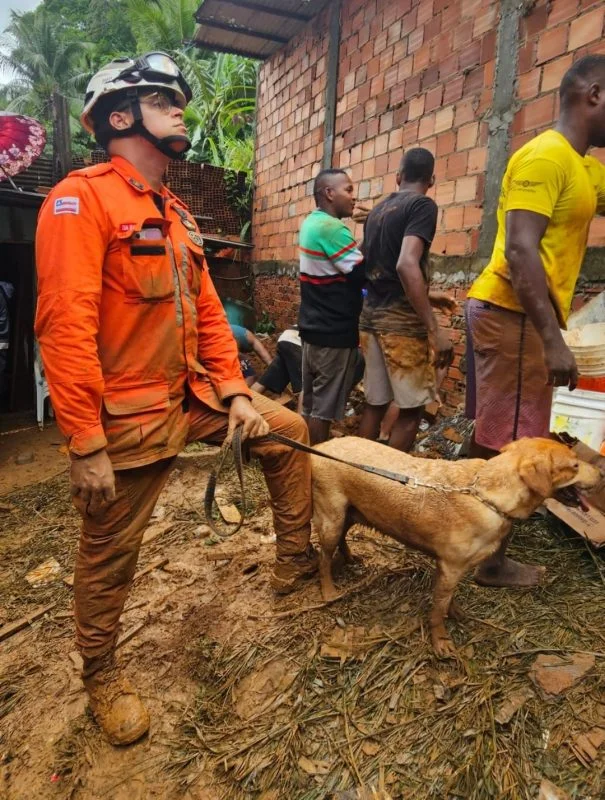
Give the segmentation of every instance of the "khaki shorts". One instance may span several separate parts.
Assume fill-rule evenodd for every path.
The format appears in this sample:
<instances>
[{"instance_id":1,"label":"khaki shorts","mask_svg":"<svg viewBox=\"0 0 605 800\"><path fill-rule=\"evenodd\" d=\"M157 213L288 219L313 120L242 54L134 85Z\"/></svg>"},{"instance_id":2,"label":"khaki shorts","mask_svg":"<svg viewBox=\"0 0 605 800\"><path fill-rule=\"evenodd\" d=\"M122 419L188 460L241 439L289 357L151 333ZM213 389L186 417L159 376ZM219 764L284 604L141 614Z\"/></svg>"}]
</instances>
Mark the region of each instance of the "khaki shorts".
<instances>
[{"instance_id":1,"label":"khaki shorts","mask_svg":"<svg viewBox=\"0 0 605 800\"><path fill-rule=\"evenodd\" d=\"M313 418L325 420L338 420L343 419L347 400L352 389L363 375L363 361L359 348L334 348L318 346L303 342L302 355L302 373L303 415Z\"/></svg>"},{"instance_id":2,"label":"khaki shorts","mask_svg":"<svg viewBox=\"0 0 605 800\"><path fill-rule=\"evenodd\" d=\"M369 405L376 406L386 405L393 401L401 410L421 407L435 400L437 396L435 372L427 339L407 337L397 333L376 333L361 331L361 345L365 360L364 388L366 401Z\"/></svg>"}]
</instances>

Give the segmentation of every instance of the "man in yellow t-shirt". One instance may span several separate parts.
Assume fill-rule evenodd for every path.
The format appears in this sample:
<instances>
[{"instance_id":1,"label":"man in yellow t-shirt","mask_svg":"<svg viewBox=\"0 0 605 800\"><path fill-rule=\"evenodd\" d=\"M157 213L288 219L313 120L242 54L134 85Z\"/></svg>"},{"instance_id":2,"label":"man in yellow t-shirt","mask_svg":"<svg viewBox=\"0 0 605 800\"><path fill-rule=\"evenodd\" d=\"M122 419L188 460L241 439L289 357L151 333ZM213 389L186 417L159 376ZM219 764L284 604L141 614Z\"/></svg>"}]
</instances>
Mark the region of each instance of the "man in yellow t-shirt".
<instances>
[{"instance_id":1,"label":"man in yellow t-shirt","mask_svg":"<svg viewBox=\"0 0 605 800\"><path fill-rule=\"evenodd\" d=\"M605 147L605 55L593 55L579 59L566 73L560 86L561 114L556 127L532 139L511 157L504 176L497 215L498 229L491 260L469 290L466 310L468 337L467 416L477 419L470 457L491 457L510 441L526 436L548 436L553 386L575 387L578 378L575 360L562 337L585 252L590 224L595 213L605 212L605 167L595 158L586 154L590 147ZM476 580L484 585L511 586L537 585L545 569L516 563L505 556L507 540L499 551L478 568Z\"/></svg>"}]
</instances>

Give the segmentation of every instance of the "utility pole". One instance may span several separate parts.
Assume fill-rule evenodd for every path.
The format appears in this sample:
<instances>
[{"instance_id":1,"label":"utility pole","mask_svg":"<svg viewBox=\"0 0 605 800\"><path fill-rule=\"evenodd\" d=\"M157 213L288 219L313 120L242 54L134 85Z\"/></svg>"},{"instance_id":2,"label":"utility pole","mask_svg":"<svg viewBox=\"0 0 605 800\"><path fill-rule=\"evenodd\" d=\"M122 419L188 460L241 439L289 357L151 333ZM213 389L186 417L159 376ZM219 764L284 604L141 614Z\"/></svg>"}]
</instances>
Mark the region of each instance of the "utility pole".
<instances>
[{"instance_id":1,"label":"utility pole","mask_svg":"<svg viewBox=\"0 0 605 800\"><path fill-rule=\"evenodd\" d=\"M66 176L72 169L71 138L68 105L65 97L57 92L53 92L52 99L53 133L53 182L56 183Z\"/></svg>"}]
</instances>

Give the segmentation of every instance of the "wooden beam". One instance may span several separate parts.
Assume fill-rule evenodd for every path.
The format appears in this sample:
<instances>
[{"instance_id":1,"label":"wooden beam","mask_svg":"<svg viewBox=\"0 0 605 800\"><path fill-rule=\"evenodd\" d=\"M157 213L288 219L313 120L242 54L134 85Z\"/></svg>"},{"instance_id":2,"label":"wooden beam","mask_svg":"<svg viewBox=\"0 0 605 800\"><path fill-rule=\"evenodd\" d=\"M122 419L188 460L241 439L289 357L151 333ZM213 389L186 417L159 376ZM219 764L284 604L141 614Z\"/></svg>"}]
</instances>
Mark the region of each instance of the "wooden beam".
<instances>
[{"instance_id":1,"label":"wooden beam","mask_svg":"<svg viewBox=\"0 0 605 800\"><path fill-rule=\"evenodd\" d=\"M225 31L238 35L243 35L268 41L284 45L288 43L289 39L284 37L269 33L217 21L213 19L203 18L199 20L200 24L207 27Z\"/></svg>"},{"instance_id":2,"label":"wooden beam","mask_svg":"<svg viewBox=\"0 0 605 800\"><path fill-rule=\"evenodd\" d=\"M0 628L0 641L3 641L19 631L27 627L33 622L43 616L55 606L56 602L51 603L51 604L40 607L21 618L11 623L6 624Z\"/></svg>"},{"instance_id":3,"label":"wooden beam","mask_svg":"<svg viewBox=\"0 0 605 800\"><path fill-rule=\"evenodd\" d=\"M252 2L249 0L223 0L223 4L235 5L244 9L268 14L282 18L289 19L299 22L304 23L311 21L313 17L289 11L272 6L268 6L264 3Z\"/></svg>"},{"instance_id":4,"label":"wooden beam","mask_svg":"<svg viewBox=\"0 0 605 800\"><path fill-rule=\"evenodd\" d=\"M206 49L211 52L220 52L237 55L258 60L264 60L274 53L272 52L267 54L263 54L246 50L242 48L232 47L226 46L221 44L213 43L197 38L184 43L186 44L195 46L202 49Z\"/></svg>"}]
</instances>

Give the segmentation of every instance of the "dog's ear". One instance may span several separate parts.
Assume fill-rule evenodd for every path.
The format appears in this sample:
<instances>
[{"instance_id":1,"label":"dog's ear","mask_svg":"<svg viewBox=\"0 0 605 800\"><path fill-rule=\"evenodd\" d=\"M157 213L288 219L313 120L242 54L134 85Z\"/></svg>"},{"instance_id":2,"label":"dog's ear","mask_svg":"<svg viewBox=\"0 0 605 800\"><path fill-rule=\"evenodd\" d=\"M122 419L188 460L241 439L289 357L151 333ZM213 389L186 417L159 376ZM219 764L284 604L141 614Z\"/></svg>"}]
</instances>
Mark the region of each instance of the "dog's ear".
<instances>
[{"instance_id":1,"label":"dog's ear","mask_svg":"<svg viewBox=\"0 0 605 800\"><path fill-rule=\"evenodd\" d=\"M519 466L519 475L528 488L533 492L542 498L546 498L551 495L553 490L552 471L552 461L548 454L545 453L533 458L526 458L520 461Z\"/></svg>"}]
</instances>

